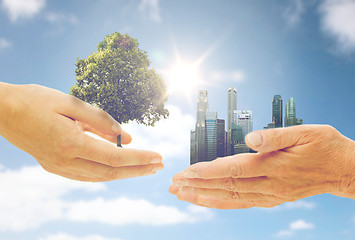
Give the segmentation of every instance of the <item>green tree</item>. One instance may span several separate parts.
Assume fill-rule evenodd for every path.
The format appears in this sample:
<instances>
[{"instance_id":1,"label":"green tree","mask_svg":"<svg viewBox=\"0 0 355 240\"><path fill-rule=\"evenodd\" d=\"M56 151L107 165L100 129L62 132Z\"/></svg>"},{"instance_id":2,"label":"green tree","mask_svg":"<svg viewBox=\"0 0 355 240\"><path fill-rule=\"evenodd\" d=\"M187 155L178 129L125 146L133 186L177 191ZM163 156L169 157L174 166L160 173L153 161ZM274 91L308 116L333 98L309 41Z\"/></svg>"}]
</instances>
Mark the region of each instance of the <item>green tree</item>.
<instances>
[{"instance_id":1,"label":"green tree","mask_svg":"<svg viewBox=\"0 0 355 240\"><path fill-rule=\"evenodd\" d=\"M97 52L94 52L85 59L78 59L76 63L76 83L71 89L71 94L82 100L100 108L107 112L120 123L125 123L131 120L135 120L139 123L147 125L154 125L154 123L162 118L167 118L169 114L168 110L163 107L167 99L166 86L161 76L157 74L154 68L149 69L150 62L146 52L140 49L137 40L132 38L127 34L123 35L117 32L105 37L104 41L100 42L97 46Z\"/></svg>"}]
</instances>

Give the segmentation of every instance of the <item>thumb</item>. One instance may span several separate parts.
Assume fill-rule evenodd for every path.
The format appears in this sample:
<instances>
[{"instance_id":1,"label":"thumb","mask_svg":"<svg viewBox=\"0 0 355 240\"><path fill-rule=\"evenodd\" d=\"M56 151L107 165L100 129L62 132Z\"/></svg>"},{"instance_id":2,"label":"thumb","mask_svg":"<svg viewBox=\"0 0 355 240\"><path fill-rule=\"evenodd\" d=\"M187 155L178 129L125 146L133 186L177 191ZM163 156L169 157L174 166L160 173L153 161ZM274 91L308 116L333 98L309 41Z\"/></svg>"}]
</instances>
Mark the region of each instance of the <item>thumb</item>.
<instances>
[{"instance_id":1,"label":"thumb","mask_svg":"<svg viewBox=\"0 0 355 240\"><path fill-rule=\"evenodd\" d=\"M248 146L253 149L259 152L269 152L278 150L283 149L297 145L308 143L310 139L304 136L309 136L311 129L314 127L310 125L301 125L299 126L295 126L283 128L279 128L257 131L248 134L245 140Z\"/></svg>"},{"instance_id":2,"label":"thumb","mask_svg":"<svg viewBox=\"0 0 355 240\"><path fill-rule=\"evenodd\" d=\"M122 143L127 144L131 141L131 137L127 132L123 131L119 123L110 116L109 114L102 110L92 106L89 104L75 97L64 94L65 97L61 103L57 108L58 112L63 115L71 118L79 122L85 123L81 125L84 129L92 132L100 135L110 135L115 137L118 135L122 135Z\"/></svg>"}]
</instances>

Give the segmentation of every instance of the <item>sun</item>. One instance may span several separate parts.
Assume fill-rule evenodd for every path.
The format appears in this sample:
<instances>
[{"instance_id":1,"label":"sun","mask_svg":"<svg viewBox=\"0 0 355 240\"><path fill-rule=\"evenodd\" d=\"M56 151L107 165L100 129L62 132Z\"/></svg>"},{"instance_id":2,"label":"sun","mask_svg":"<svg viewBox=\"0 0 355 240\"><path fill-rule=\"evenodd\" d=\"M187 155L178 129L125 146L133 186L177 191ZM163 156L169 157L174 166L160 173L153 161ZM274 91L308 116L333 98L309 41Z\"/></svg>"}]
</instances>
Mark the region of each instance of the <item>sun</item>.
<instances>
[{"instance_id":1,"label":"sun","mask_svg":"<svg viewBox=\"0 0 355 240\"><path fill-rule=\"evenodd\" d=\"M178 93L182 93L188 95L197 88L200 83L201 83L201 79L198 70L198 66L197 62L192 62L192 63L178 59L175 64L169 70L165 71L166 81L169 94Z\"/></svg>"}]
</instances>

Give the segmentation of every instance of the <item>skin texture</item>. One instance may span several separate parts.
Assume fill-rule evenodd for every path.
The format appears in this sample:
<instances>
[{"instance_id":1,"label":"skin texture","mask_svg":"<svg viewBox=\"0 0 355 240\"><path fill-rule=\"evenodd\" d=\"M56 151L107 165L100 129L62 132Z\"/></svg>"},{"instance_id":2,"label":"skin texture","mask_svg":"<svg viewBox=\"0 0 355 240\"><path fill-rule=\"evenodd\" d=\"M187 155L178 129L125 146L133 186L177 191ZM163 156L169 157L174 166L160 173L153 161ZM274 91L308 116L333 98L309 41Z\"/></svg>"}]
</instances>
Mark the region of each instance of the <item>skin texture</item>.
<instances>
[{"instance_id":1,"label":"skin texture","mask_svg":"<svg viewBox=\"0 0 355 240\"><path fill-rule=\"evenodd\" d=\"M162 157L157 153L148 151L115 147L114 144L93 138L83 132L86 131L94 133L115 144L117 135L122 134L122 144L129 144L132 139L130 135L121 129L120 125L113 118L103 111L88 104L74 97L56 90L36 85L16 85L0 83L0 130L0 134L11 143L34 157L45 170L74 180L94 182L107 181L149 175L153 174L163 168Z\"/></svg>"},{"instance_id":2,"label":"skin texture","mask_svg":"<svg viewBox=\"0 0 355 240\"><path fill-rule=\"evenodd\" d=\"M246 138L247 145L259 153L240 154L215 160L211 162L203 162L195 164L174 176L169 192L176 195L178 199L202 206L221 209L235 209L257 207L273 207L286 202L290 202L318 194L327 193L355 199L355 142L341 135L334 127L324 125L302 125L285 128L271 129L250 133Z\"/></svg>"}]
</instances>

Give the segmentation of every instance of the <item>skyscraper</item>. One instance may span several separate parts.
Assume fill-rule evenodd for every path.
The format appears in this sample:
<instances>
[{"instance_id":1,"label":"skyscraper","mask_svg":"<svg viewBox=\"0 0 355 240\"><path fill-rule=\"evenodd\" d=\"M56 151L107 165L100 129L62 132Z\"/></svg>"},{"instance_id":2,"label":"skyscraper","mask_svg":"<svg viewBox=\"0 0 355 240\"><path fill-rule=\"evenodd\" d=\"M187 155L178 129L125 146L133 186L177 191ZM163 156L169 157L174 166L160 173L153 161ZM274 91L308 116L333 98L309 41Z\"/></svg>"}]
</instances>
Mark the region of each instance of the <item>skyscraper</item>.
<instances>
[{"instance_id":1,"label":"skyscraper","mask_svg":"<svg viewBox=\"0 0 355 240\"><path fill-rule=\"evenodd\" d=\"M244 144L245 142L245 138L247 134L253 131L253 122L252 111L248 110L236 110L234 113L234 120L236 123L236 124L242 128L242 140Z\"/></svg>"},{"instance_id":2,"label":"skyscraper","mask_svg":"<svg viewBox=\"0 0 355 240\"><path fill-rule=\"evenodd\" d=\"M195 134L196 134L196 145L197 161L199 161L202 159L207 159L207 151L206 130L206 126L205 128L206 120L206 113L208 110L208 94L206 90L201 90L199 92L197 104L197 118Z\"/></svg>"},{"instance_id":3,"label":"skyscraper","mask_svg":"<svg viewBox=\"0 0 355 240\"><path fill-rule=\"evenodd\" d=\"M303 123L303 120L298 118L296 118L296 105L295 100L292 96L287 102L286 107L285 125L285 127L296 125L299 125Z\"/></svg>"},{"instance_id":4,"label":"skyscraper","mask_svg":"<svg viewBox=\"0 0 355 240\"><path fill-rule=\"evenodd\" d=\"M223 157L226 155L225 150L226 135L225 126L225 120L221 119L217 119L217 157Z\"/></svg>"},{"instance_id":5,"label":"skyscraper","mask_svg":"<svg viewBox=\"0 0 355 240\"><path fill-rule=\"evenodd\" d=\"M206 137L207 147L206 152L207 154L205 159L198 160L201 161L211 161L217 158L217 112L206 112Z\"/></svg>"},{"instance_id":6,"label":"skyscraper","mask_svg":"<svg viewBox=\"0 0 355 240\"><path fill-rule=\"evenodd\" d=\"M198 162L196 147L197 147L196 137L196 133L193 129L190 133L190 165L191 165Z\"/></svg>"},{"instance_id":7,"label":"skyscraper","mask_svg":"<svg viewBox=\"0 0 355 240\"><path fill-rule=\"evenodd\" d=\"M230 155L234 155L235 153L234 149L235 145L242 143L244 141L242 131L242 127L233 122L232 124L231 135L231 150Z\"/></svg>"},{"instance_id":8,"label":"skyscraper","mask_svg":"<svg viewBox=\"0 0 355 240\"><path fill-rule=\"evenodd\" d=\"M295 101L293 97L292 97L287 101L286 108L285 125L285 127L291 126L295 125L296 121L296 105Z\"/></svg>"},{"instance_id":9,"label":"skyscraper","mask_svg":"<svg viewBox=\"0 0 355 240\"><path fill-rule=\"evenodd\" d=\"M276 128L281 127L283 127L283 103L282 99L280 95L275 95L272 101L272 123L274 123Z\"/></svg>"},{"instance_id":10,"label":"skyscraper","mask_svg":"<svg viewBox=\"0 0 355 240\"><path fill-rule=\"evenodd\" d=\"M232 154L233 151L232 150L233 146L231 142L232 122L233 124L234 115L234 111L237 110L237 89L233 87L230 87L228 90L228 110L227 129L227 156Z\"/></svg>"}]
</instances>

